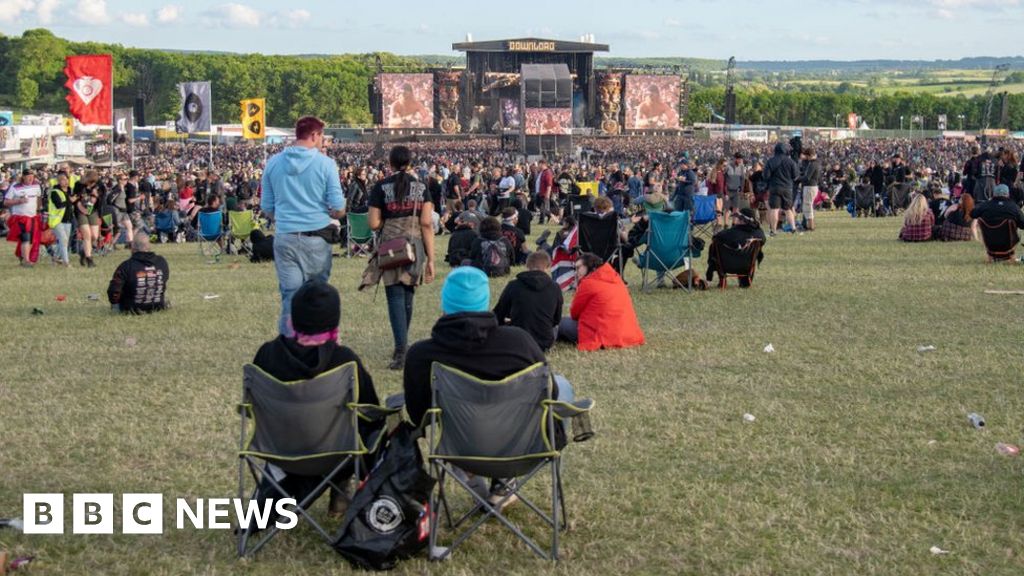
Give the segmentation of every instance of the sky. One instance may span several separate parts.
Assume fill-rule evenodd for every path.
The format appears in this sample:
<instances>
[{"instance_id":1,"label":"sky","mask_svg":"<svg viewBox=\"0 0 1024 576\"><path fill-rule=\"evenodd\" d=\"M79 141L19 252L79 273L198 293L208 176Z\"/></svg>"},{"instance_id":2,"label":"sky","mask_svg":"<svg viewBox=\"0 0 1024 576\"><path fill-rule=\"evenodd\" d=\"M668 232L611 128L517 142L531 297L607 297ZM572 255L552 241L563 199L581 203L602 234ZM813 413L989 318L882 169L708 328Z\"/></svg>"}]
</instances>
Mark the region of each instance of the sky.
<instances>
[{"instance_id":1,"label":"sky","mask_svg":"<svg viewBox=\"0 0 1024 576\"><path fill-rule=\"evenodd\" d=\"M452 54L451 45L471 34L474 40L532 37L573 40L592 33L598 43L609 44L611 57L689 57L748 60L956 59L973 56L1014 56L1023 54L1024 0L720 0L659 0L593 1L561 0L454 1L291 0L287 2L262 0L210 1L162 0L0 0L0 32L11 36L41 26L71 40L119 43L131 47L287 54L327 54L383 51L401 54Z\"/></svg>"}]
</instances>

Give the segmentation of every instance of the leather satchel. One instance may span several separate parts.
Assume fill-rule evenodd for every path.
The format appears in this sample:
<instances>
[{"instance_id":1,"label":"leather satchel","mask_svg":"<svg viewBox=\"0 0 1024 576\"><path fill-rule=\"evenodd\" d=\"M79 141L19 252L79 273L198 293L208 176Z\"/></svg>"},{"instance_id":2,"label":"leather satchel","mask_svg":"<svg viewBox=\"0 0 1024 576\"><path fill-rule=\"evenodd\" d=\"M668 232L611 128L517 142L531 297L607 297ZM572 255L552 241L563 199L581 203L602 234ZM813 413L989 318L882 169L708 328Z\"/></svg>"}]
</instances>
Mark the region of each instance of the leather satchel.
<instances>
[{"instance_id":1,"label":"leather satchel","mask_svg":"<svg viewBox=\"0 0 1024 576\"><path fill-rule=\"evenodd\" d=\"M416 220L418 219L419 203L416 201L410 220L414 224L409 226L409 235L390 239L379 244L377 250L377 265L380 270L390 270L400 268L416 262L416 251L411 239Z\"/></svg>"}]
</instances>

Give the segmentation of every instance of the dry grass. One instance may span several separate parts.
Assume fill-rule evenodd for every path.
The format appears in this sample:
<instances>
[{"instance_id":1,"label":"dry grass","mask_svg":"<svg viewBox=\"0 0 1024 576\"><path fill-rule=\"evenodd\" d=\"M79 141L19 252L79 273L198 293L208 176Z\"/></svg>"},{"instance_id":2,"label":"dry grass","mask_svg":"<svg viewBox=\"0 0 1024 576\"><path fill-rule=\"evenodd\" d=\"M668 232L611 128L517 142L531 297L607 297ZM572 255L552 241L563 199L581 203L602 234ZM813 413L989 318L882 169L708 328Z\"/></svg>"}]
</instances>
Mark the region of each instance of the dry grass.
<instances>
[{"instance_id":1,"label":"dry grass","mask_svg":"<svg viewBox=\"0 0 1024 576\"><path fill-rule=\"evenodd\" d=\"M755 289L691 294L663 290L641 296L634 267L634 299L650 344L635 350L582 354L560 347L550 361L574 381L579 393L597 398L596 440L568 450L567 490L574 527L563 540L564 561L555 567L533 559L508 535L492 526L442 566L421 559L403 563L398 573L477 574L483 573L646 574L684 573L1019 574L1024 570L1024 497L1021 459L996 454L996 441L1020 443L1024 403L1020 395L1021 297L983 295L983 289L1024 289L1024 268L985 264L978 243L907 245L896 242L897 219L854 220L838 214L821 217L819 233L772 240ZM122 253L100 260L97 270L18 269L6 253L0 263L0 313L7 323L0 355L0 516L18 516L23 492L162 492L167 498L231 496L235 489L236 416L241 366L275 330L277 297L273 267L266 265L206 265L191 246L160 247L171 261L173 311L152 317L118 318L84 296L101 291ZM254 561L236 561L230 532L169 531L163 536L29 536L0 531L0 548L38 555L33 574L240 574L349 573L348 565L304 530L284 535ZM343 293L343 339L362 355L383 392L398 391L399 376L383 369L391 348L383 297L354 292L362 262L337 260L332 280ZM438 284L419 292L412 337L424 338L438 313ZM969 411L985 414L989 428L978 433L965 423ZM941 557L928 553L933 544L953 552ZM920 344L935 344L938 352L918 354ZM744 424L745 411L757 415L756 423ZM30 316L32 307L44 308L46 316ZM770 341L778 352L761 352Z\"/></svg>"}]
</instances>

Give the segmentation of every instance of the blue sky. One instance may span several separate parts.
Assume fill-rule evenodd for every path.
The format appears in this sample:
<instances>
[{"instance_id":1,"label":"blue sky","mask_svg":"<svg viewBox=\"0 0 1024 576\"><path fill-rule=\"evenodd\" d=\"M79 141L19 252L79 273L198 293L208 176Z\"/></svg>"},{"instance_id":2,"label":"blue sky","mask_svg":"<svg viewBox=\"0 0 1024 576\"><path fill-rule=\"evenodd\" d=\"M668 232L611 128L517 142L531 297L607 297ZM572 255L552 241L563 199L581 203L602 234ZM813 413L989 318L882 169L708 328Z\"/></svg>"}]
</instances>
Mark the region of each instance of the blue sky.
<instances>
[{"instance_id":1,"label":"blue sky","mask_svg":"<svg viewBox=\"0 0 1024 576\"><path fill-rule=\"evenodd\" d=\"M450 54L452 44L472 32L474 40L533 36L573 40L586 33L594 34L597 42L610 44L613 56L680 56L724 58L734 54L739 60L860 59L954 59L967 56L1011 56L1023 54L1024 0L777 0L773 1L639 0L584 2L573 0L444 1L300 0L281 1L247 0L197 2L184 0L0 0L0 32L11 35L30 28L45 27L66 38L119 43L137 47L273 53L278 54L388 51L401 54Z\"/></svg>"}]
</instances>

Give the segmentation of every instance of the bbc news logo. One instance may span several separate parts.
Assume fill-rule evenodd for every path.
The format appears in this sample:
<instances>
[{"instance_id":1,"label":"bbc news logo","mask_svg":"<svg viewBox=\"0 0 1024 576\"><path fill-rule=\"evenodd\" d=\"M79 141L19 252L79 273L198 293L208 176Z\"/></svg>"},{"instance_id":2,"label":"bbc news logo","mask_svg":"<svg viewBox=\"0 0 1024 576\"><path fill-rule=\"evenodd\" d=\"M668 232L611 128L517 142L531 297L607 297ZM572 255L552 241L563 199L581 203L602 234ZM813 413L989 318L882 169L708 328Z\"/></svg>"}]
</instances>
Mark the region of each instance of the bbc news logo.
<instances>
[{"instance_id":1,"label":"bbc news logo","mask_svg":"<svg viewBox=\"0 0 1024 576\"><path fill-rule=\"evenodd\" d=\"M254 526L265 530L276 513L275 527L281 530L288 530L297 526L296 499L289 498L259 502L235 498L185 499L175 499L175 525L177 530L192 529L232 529L232 516L238 526ZM114 503L114 494L102 493L75 493L71 500L72 534L114 534L117 514ZM139 535L164 533L164 499L161 494L147 493L126 493L121 496L120 517L121 533ZM27 534L65 534L65 495L60 493L23 494L23 531Z\"/></svg>"}]
</instances>

